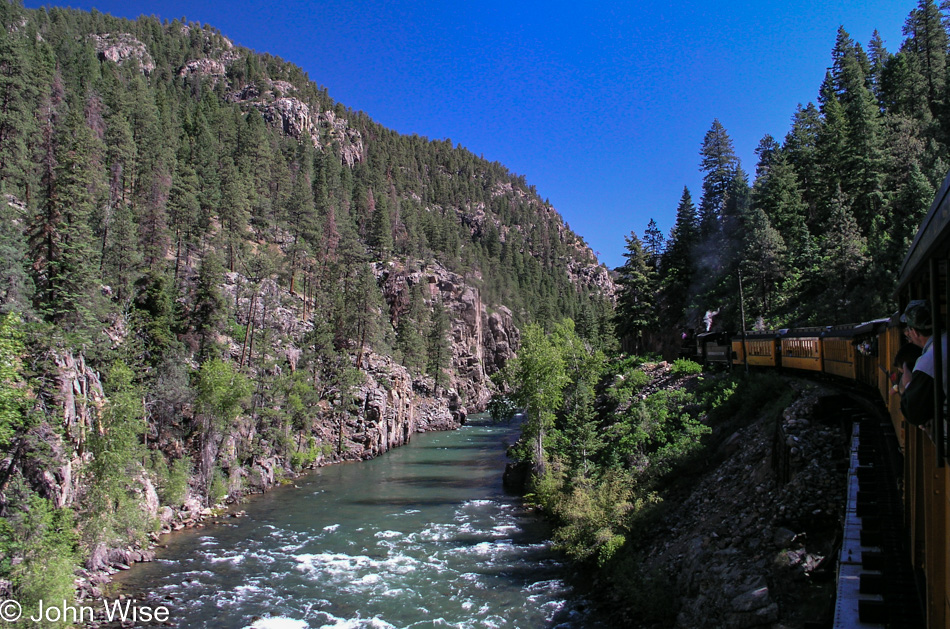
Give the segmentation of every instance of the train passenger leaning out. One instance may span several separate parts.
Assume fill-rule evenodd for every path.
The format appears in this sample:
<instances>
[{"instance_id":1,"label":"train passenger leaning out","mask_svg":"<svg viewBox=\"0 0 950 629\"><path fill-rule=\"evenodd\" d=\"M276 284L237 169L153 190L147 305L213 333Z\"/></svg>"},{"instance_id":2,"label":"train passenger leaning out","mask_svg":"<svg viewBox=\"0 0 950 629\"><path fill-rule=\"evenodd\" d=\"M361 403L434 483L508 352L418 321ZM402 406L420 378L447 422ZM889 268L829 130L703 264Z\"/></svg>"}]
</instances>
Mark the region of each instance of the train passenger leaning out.
<instances>
[{"instance_id":1,"label":"train passenger leaning out","mask_svg":"<svg viewBox=\"0 0 950 629\"><path fill-rule=\"evenodd\" d=\"M922 349L921 356L917 359L912 374L905 372L901 382L902 386L901 411L909 422L916 425L925 424L934 417L934 376L935 372L933 348L933 325L929 302L925 300L914 300L909 303L901 317L901 322L906 325L904 333L908 341ZM942 371L943 391L947 390L947 336L943 333L941 346L943 367Z\"/></svg>"},{"instance_id":2,"label":"train passenger leaning out","mask_svg":"<svg viewBox=\"0 0 950 629\"><path fill-rule=\"evenodd\" d=\"M908 342L901 346L896 355L893 363L894 371L891 375L892 387L892 394L896 394L903 395L905 386L905 373L908 384L911 377L911 373L918 359L921 355L922 351L921 347L912 343Z\"/></svg>"}]
</instances>

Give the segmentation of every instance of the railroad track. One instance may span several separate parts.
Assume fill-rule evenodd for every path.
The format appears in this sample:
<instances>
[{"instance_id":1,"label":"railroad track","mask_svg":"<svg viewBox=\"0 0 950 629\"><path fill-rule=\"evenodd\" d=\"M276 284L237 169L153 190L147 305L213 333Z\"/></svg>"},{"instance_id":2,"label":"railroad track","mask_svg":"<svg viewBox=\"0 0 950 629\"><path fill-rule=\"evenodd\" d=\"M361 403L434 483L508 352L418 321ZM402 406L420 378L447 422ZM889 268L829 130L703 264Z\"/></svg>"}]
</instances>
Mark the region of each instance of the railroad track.
<instances>
[{"instance_id":1,"label":"railroad track","mask_svg":"<svg viewBox=\"0 0 950 629\"><path fill-rule=\"evenodd\" d=\"M902 462L891 422L885 413L877 408L866 408L862 405L841 405L842 428L850 431L847 500L841 550L839 556L834 629L884 627L891 629L917 629L925 626L917 580L910 563L902 500Z\"/></svg>"}]
</instances>

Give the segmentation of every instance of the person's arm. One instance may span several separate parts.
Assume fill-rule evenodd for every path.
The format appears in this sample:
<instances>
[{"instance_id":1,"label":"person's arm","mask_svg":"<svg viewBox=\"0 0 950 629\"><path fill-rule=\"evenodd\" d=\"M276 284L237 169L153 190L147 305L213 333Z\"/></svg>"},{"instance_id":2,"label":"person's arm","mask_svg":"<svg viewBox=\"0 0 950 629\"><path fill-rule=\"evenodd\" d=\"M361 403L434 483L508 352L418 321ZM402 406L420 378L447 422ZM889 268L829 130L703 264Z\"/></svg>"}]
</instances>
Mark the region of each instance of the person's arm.
<instances>
[{"instance_id":1,"label":"person's arm","mask_svg":"<svg viewBox=\"0 0 950 629\"><path fill-rule=\"evenodd\" d=\"M926 423L934 417L934 381L932 377L921 371L914 371L912 377L905 387L901 399L901 410L908 422L918 426Z\"/></svg>"}]
</instances>

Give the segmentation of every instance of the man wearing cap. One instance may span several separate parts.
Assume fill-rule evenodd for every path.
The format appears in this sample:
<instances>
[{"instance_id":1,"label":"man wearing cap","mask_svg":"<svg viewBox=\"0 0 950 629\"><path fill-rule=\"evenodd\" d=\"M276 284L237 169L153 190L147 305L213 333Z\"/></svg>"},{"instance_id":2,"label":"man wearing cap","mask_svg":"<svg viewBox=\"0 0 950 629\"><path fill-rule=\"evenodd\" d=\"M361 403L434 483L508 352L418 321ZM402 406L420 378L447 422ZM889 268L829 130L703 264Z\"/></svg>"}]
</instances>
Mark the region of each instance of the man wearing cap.
<instances>
[{"instance_id":1,"label":"man wearing cap","mask_svg":"<svg viewBox=\"0 0 950 629\"><path fill-rule=\"evenodd\" d=\"M904 333L909 342L922 348L922 354L915 364L912 374L904 372L902 379L903 394L901 400L901 409L906 419L911 423L917 425L925 424L934 417L934 378L935 370L932 338L933 326L929 302L925 300L913 300L906 307L900 321L906 325ZM947 390L947 336L942 334L943 390Z\"/></svg>"}]
</instances>

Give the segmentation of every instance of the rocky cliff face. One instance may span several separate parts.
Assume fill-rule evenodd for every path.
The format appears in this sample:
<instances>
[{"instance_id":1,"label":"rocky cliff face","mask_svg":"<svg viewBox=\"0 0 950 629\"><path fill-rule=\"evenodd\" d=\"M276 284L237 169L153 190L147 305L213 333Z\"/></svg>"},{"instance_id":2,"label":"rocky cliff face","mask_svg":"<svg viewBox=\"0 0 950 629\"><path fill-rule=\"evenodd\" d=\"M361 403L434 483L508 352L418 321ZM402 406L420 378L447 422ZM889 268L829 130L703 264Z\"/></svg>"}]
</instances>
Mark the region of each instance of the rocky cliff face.
<instances>
[{"instance_id":1,"label":"rocky cliff face","mask_svg":"<svg viewBox=\"0 0 950 629\"><path fill-rule=\"evenodd\" d=\"M87 444L92 432L99 429L99 418L105 399L98 374L88 368L82 356L78 356L69 351L60 351L50 357L55 368L50 399L42 402L56 409L55 416L62 417L62 431L44 421L31 429L23 444L24 451L13 455L27 462L23 472L40 494L48 499L57 507L68 507L75 504L83 489L80 473L89 459Z\"/></svg>"},{"instance_id":2,"label":"rocky cliff face","mask_svg":"<svg viewBox=\"0 0 950 629\"><path fill-rule=\"evenodd\" d=\"M243 107L256 109L268 124L278 129L284 134L299 140L306 139L319 149L335 143L339 148L343 163L350 167L365 160L365 151L362 136L359 131L350 128L346 119L332 111L316 112L306 103L294 96L297 89L285 81L264 81L243 86L241 89L229 93L226 98L227 102L238 103ZM214 62L202 64L199 60L188 66L195 65L199 71L214 75L218 72L219 63Z\"/></svg>"},{"instance_id":3,"label":"rocky cliff face","mask_svg":"<svg viewBox=\"0 0 950 629\"><path fill-rule=\"evenodd\" d=\"M352 392L352 399L335 397L313 418L312 435L325 450L314 460L314 465L322 465L342 460L358 460L369 459L408 442L414 432L456 428L464 421L465 409L460 407L455 390L435 394L430 380L419 374L414 375L390 357L371 350L364 355L361 364L362 383ZM289 294L271 277L255 284L239 273L228 273L223 293L251 320L275 333L266 352L286 358L293 369L302 352L301 339L312 327L312 322L301 318L301 297ZM232 360L239 361L246 351L241 338L227 337ZM249 433L244 437L249 444L256 435ZM234 451L242 450L235 444Z\"/></svg>"},{"instance_id":4,"label":"rocky cliff face","mask_svg":"<svg viewBox=\"0 0 950 629\"><path fill-rule=\"evenodd\" d=\"M482 301L479 290L461 276L434 262L412 271L397 263L377 264L376 272L385 298L396 320L409 308L409 291L413 286L422 285L428 301L439 300L446 308L451 318L452 367L450 407L455 407L454 413L461 419L466 412L483 411L492 395L490 376L502 368L509 359L513 357L520 343L520 333L514 324L511 312L504 305L491 309Z\"/></svg>"}]
</instances>

